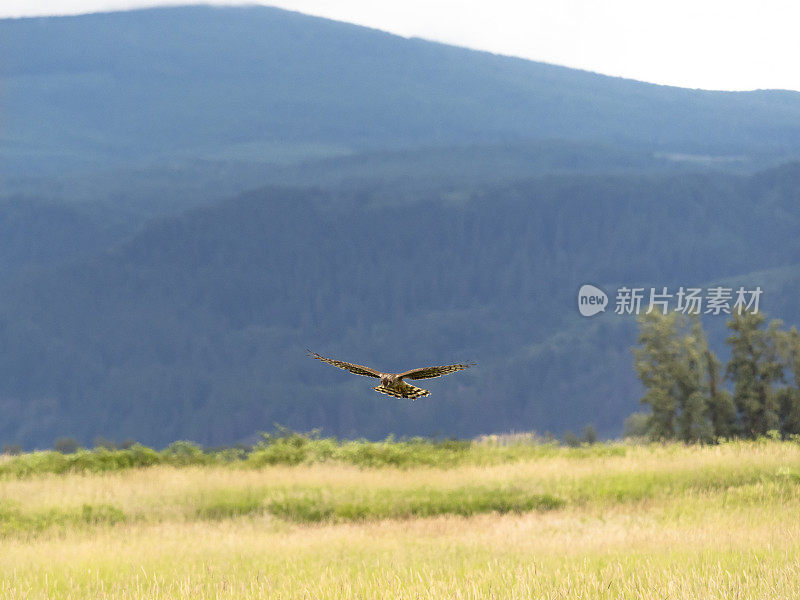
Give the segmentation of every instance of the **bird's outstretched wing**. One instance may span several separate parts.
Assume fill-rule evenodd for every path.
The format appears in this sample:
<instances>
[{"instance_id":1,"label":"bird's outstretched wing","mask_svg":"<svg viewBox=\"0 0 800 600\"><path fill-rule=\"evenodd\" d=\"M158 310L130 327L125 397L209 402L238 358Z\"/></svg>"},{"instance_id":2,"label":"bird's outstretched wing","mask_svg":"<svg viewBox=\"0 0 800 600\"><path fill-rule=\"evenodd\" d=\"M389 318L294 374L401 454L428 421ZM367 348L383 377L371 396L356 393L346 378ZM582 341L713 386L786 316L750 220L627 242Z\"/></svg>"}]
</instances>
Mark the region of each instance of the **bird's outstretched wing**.
<instances>
[{"instance_id":1,"label":"bird's outstretched wing","mask_svg":"<svg viewBox=\"0 0 800 600\"><path fill-rule=\"evenodd\" d=\"M398 378L406 378L414 380L439 377L443 375L462 370L474 365L474 363L464 363L460 364L440 366L434 366L414 369L398 374Z\"/></svg>"},{"instance_id":2,"label":"bird's outstretched wing","mask_svg":"<svg viewBox=\"0 0 800 600\"><path fill-rule=\"evenodd\" d=\"M380 378L380 372L368 367L328 358L322 356L312 351L308 350L309 356L327 363L342 369L347 370L355 374L377 378Z\"/></svg>"}]
</instances>

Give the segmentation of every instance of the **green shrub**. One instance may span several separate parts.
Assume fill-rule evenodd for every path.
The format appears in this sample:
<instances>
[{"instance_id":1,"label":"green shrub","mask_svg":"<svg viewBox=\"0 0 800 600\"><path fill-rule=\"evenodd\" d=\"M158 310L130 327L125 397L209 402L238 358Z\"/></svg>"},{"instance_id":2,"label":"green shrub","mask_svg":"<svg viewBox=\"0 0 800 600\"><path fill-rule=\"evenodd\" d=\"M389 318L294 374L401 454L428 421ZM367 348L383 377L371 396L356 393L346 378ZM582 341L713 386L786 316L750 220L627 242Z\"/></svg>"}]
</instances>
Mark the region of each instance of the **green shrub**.
<instances>
[{"instance_id":1,"label":"green shrub","mask_svg":"<svg viewBox=\"0 0 800 600\"><path fill-rule=\"evenodd\" d=\"M501 513L539 511L550 510L563 507L565 501L548 494L534 494L522 489L505 489L486 487L468 487L449 490L422 488L414 490L376 490L362 497L354 497L352 493L324 494L319 490L305 490L284 493L281 497L271 500L267 505L267 510L275 516L286 520L303 523L326 521L353 521L387 519L405 519L417 517L429 517L447 514L465 516L493 512Z\"/></svg>"},{"instance_id":2,"label":"green shrub","mask_svg":"<svg viewBox=\"0 0 800 600\"><path fill-rule=\"evenodd\" d=\"M199 518L209 520L216 520L260 513L264 511L263 497L250 493L238 493L231 491L226 494L216 498L200 500L194 514Z\"/></svg>"},{"instance_id":3,"label":"green shrub","mask_svg":"<svg viewBox=\"0 0 800 600\"><path fill-rule=\"evenodd\" d=\"M162 458L169 464L181 466L204 464L207 462L206 457L200 447L196 444L190 441L180 440L172 443L166 449L162 451Z\"/></svg>"},{"instance_id":4,"label":"green shrub","mask_svg":"<svg viewBox=\"0 0 800 600\"><path fill-rule=\"evenodd\" d=\"M124 512L120 509L111 505L105 504L94 505L90 504L83 504L80 513L80 517L83 522L93 525L107 524L112 525L124 522L126 519Z\"/></svg>"},{"instance_id":5,"label":"green shrub","mask_svg":"<svg viewBox=\"0 0 800 600\"><path fill-rule=\"evenodd\" d=\"M111 505L105 504L94 505L90 504L84 504L78 509L72 509L52 508L48 510L35 512L24 512L16 505L8 503L0 503L0 536L27 534L36 534L48 529L69 526L74 527L108 525L114 525L127 521L126 516L122 510Z\"/></svg>"},{"instance_id":6,"label":"green shrub","mask_svg":"<svg viewBox=\"0 0 800 600\"><path fill-rule=\"evenodd\" d=\"M243 448L228 448L206 451L192 441L176 441L160 452L136 443L125 449L111 449L99 446L92 450L78 449L69 454L54 451L36 452L8 457L0 463L0 475L22 477L45 473L100 472L164 465L179 467L198 465L238 465L249 468L259 468L271 465L294 465L333 461L365 468L393 467L404 469L422 466L449 468L464 464L489 465L535 459L559 455L577 459L604 456L625 455L627 447L620 444L587 444L592 436L584 432L584 440L574 440L575 448L564 448L553 442L546 443L532 434L515 434L508 436L487 436L479 440L434 440L422 438L396 440L392 437L375 442L365 440L341 441L334 438L319 438L317 432L303 434L280 428L276 434L263 434L263 440L249 452Z\"/></svg>"},{"instance_id":7,"label":"green shrub","mask_svg":"<svg viewBox=\"0 0 800 600\"><path fill-rule=\"evenodd\" d=\"M335 516L334 507L331 503L325 501L318 495L304 494L300 496L288 496L270 501L267 507L269 512L275 516L290 521L304 523L309 523L318 522L331 519Z\"/></svg>"},{"instance_id":8,"label":"green shrub","mask_svg":"<svg viewBox=\"0 0 800 600\"><path fill-rule=\"evenodd\" d=\"M135 442L129 449L119 451L117 452L124 453L130 457L132 467L147 467L159 464L162 462L162 456L156 451Z\"/></svg>"},{"instance_id":9,"label":"green shrub","mask_svg":"<svg viewBox=\"0 0 800 600\"><path fill-rule=\"evenodd\" d=\"M257 467L280 464L289 465L296 465L305 461L308 456L308 449L304 447L280 443L255 449L248 457L247 462L250 466Z\"/></svg>"}]
</instances>

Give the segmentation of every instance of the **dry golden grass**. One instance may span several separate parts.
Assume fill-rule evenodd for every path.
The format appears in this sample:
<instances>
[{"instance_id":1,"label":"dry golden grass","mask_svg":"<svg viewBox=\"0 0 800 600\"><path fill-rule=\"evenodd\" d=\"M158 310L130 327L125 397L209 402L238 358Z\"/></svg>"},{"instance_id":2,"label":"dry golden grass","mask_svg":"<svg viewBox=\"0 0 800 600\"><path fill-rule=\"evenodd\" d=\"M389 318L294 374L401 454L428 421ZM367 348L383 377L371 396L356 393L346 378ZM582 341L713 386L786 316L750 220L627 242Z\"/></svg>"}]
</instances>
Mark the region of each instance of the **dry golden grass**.
<instances>
[{"instance_id":1,"label":"dry golden grass","mask_svg":"<svg viewBox=\"0 0 800 600\"><path fill-rule=\"evenodd\" d=\"M487 467L466 466L450 469L360 469L343 465L317 465L246 470L219 467L157 468L96 475L49 476L0 480L0 500L32 513L57 507L106 504L122 509L128 520L117 524L69 524L33 532L10 532L0 542L0 599L115 598L124 599L279 598L798 598L800 589L800 445L770 442L698 448L681 446L631 447L624 456L573 458L560 456ZM370 499L374 489L397 495L478 485L500 490L512 485L558 496L566 502L563 509L521 514L482 514L466 518L449 515L411 519L377 519L339 523L301 524L284 522L263 511L226 519L199 519L195 507L204 500L251 490L270 495L275 489L320 490L323 495Z\"/></svg>"}]
</instances>

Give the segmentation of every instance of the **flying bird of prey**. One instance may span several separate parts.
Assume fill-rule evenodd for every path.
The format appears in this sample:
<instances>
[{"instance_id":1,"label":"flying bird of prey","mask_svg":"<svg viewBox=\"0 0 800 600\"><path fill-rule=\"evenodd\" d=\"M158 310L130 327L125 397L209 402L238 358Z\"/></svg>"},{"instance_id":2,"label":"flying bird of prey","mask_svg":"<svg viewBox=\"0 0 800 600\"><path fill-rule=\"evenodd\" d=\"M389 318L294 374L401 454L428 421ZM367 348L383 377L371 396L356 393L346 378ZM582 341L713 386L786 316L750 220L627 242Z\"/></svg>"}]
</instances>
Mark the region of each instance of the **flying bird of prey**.
<instances>
[{"instance_id":1,"label":"flying bird of prey","mask_svg":"<svg viewBox=\"0 0 800 600\"><path fill-rule=\"evenodd\" d=\"M356 374L381 379L381 385L372 388L381 393L400 398L409 398L413 400L422 396L428 396L430 392L407 383L402 379L407 378L413 380L432 378L462 370L474 365L465 363L451 365L426 367L414 369L400 373L383 373L369 367L327 358L308 350L311 357Z\"/></svg>"}]
</instances>

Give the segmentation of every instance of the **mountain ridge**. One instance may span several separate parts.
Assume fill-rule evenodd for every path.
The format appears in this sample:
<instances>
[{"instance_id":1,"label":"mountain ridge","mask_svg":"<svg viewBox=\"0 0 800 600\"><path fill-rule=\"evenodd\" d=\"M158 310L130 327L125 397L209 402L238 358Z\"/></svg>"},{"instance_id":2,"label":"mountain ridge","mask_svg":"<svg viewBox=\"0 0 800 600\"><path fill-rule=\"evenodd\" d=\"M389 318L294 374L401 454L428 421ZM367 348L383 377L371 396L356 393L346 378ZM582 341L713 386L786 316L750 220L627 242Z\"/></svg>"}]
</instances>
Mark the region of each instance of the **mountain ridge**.
<instances>
[{"instance_id":1,"label":"mountain ridge","mask_svg":"<svg viewBox=\"0 0 800 600\"><path fill-rule=\"evenodd\" d=\"M9 127L0 139L0 158L17 171L43 172L57 168L114 164L199 152L204 146L229 147L254 141L317 144L339 143L354 149L415 147L434 144L516 141L553 138L622 144L679 152L750 153L767 150L795 154L800 150L800 92L711 92L656 85L415 39L267 7L217 7L189 6L0 22L0 51L7 57L1 74L6 86L4 101Z\"/></svg>"},{"instance_id":2,"label":"mountain ridge","mask_svg":"<svg viewBox=\"0 0 800 600\"><path fill-rule=\"evenodd\" d=\"M4 125L0 130L0 253L0 411L0 441L43 447L59 436L133 438L155 446L183 438L214 445L233 443L275 423L345 437L408 435L466 436L520 428L559 433L593 422L601 436L618 435L640 392L631 361L636 321L608 314L587 321L576 311L575 296L580 284L658 286L700 285L723 280L764 287L764 311L797 324L799 277L800 94L779 92L711 92L659 86L405 38L274 9L181 7L0 24ZM452 380L431 382L431 402L386 402L357 379L310 362L303 353L308 347L335 358L396 368L470 360L480 364ZM724 322L711 322L719 351Z\"/></svg>"}]
</instances>

